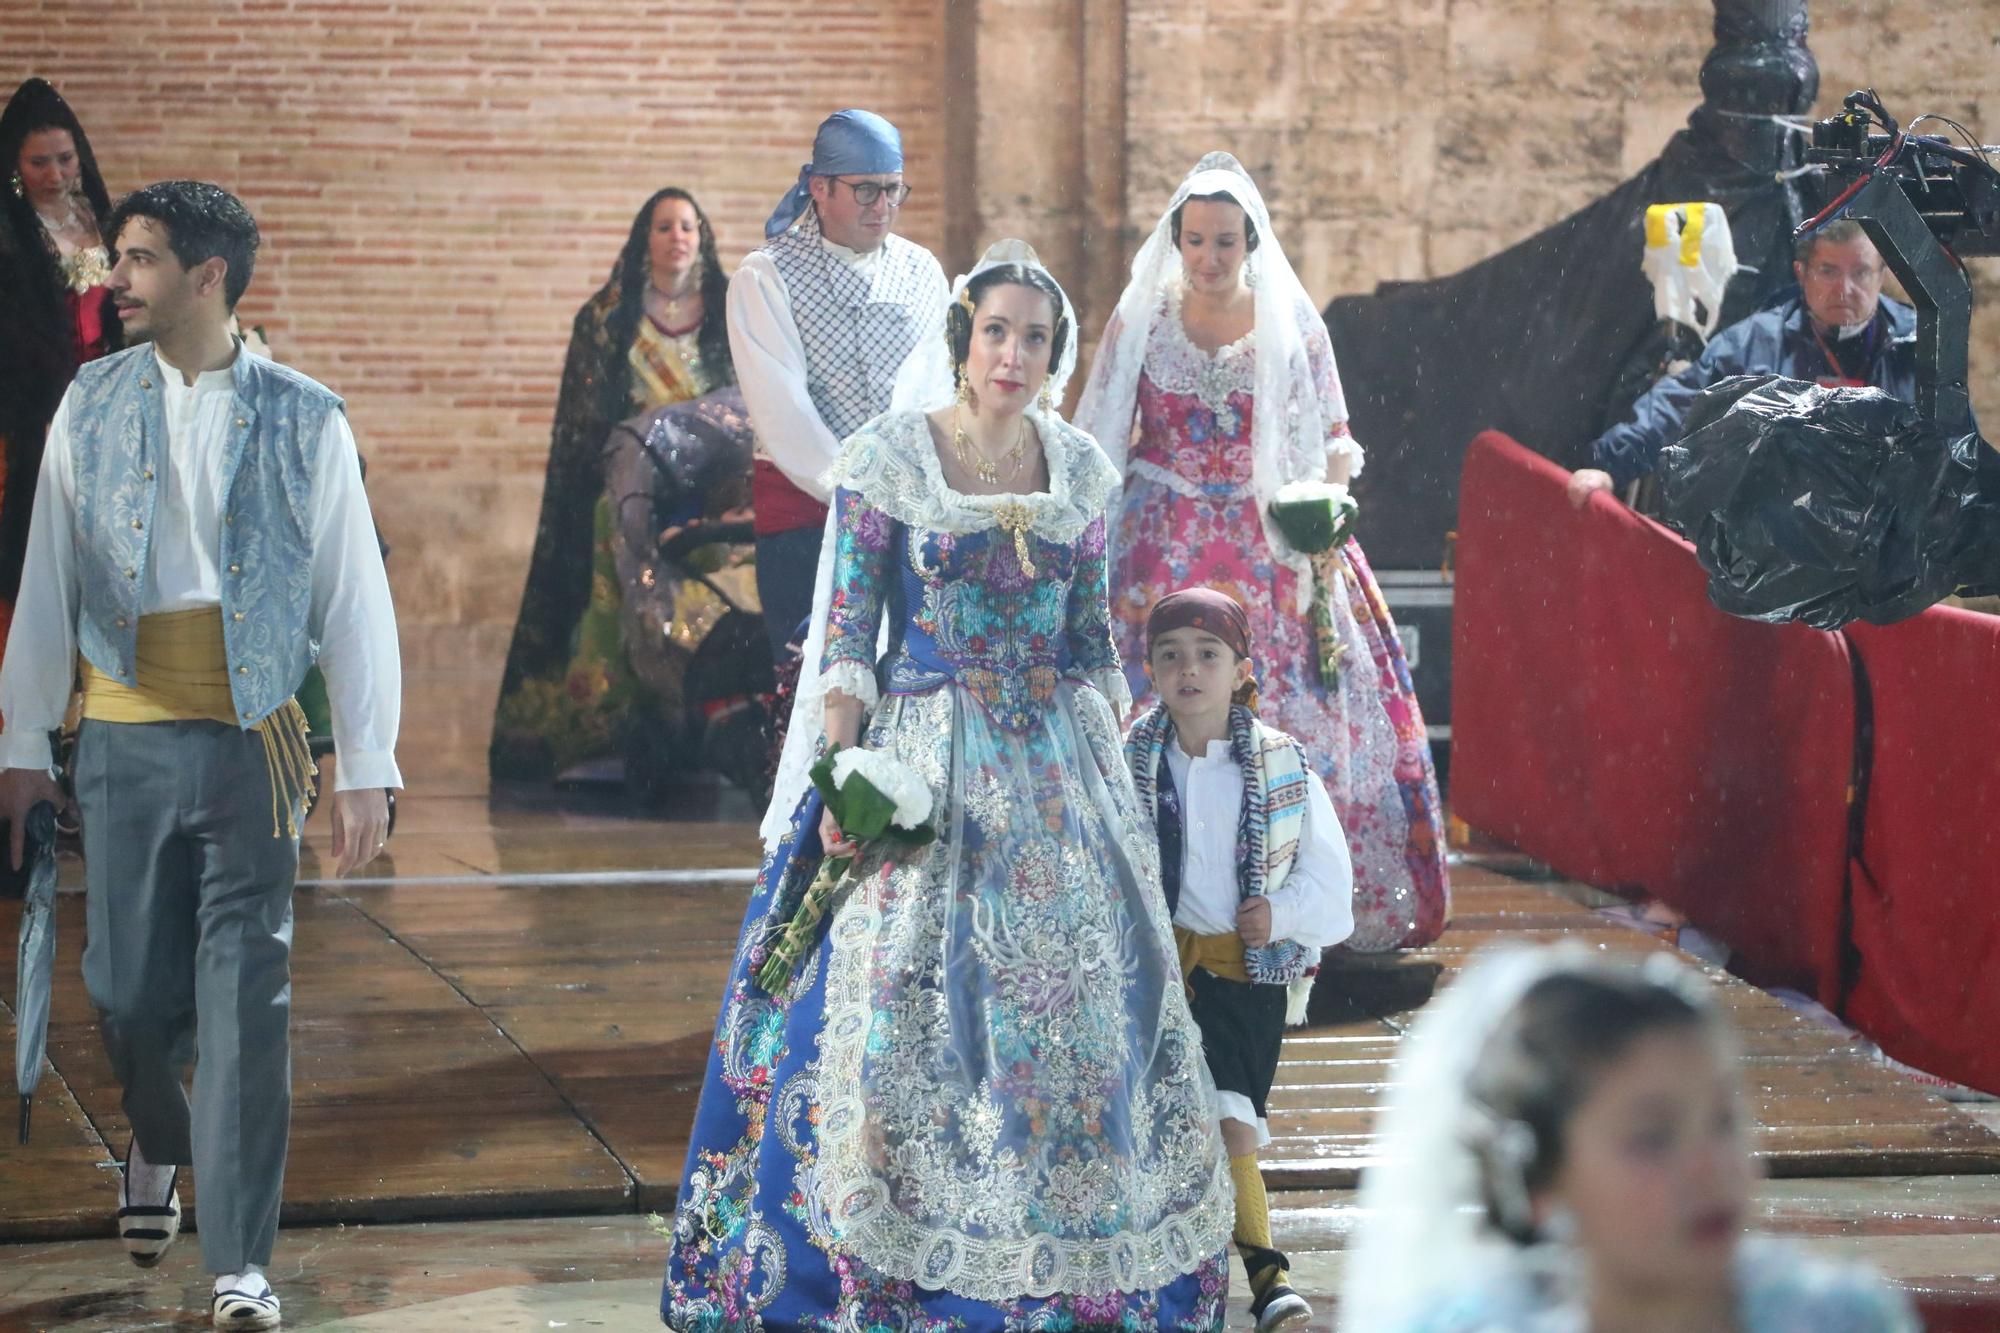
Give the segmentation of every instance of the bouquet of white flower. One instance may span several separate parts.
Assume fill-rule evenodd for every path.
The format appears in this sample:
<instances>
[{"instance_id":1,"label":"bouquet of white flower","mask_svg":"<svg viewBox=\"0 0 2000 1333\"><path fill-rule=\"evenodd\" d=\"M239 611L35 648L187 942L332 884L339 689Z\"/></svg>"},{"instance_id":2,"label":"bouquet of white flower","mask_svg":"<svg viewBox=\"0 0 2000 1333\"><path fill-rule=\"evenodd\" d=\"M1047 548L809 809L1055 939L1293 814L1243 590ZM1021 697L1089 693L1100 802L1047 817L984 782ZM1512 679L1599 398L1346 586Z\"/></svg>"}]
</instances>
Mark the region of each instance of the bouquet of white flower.
<instances>
[{"instance_id":1,"label":"bouquet of white flower","mask_svg":"<svg viewBox=\"0 0 2000 1333\"><path fill-rule=\"evenodd\" d=\"M1332 584L1343 577L1333 553L1353 534L1359 507L1343 483L1307 480L1289 483L1278 490L1270 507L1270 515L1288 544L1311 559L1313 570L1313 596L1310 619L1314 636L1316 665L1323 687L1335 688L1344 651L1334 626L1331 606Z\"/></svg>"},{"instance_id":2,"label":"bouquet of white flower","mask_svg":"<svg viewBox=\"0 0 2000 1333\"><path fill-rule=\"evenodd\" d=\"M1358 514L1358 505L1344 484L1321 481L1296 481L1281 487L1274 497L1270 508L1271 516L1287 542L1301 553L1312 555L1332 549L1351 536Z\"/></svg>"},{"instance_id":3,"label":"bouquet of white flower","mask_svg":"<svg viewBox=\"0 0 2000 1333\"><path fill-rule=\"evenodd\" d=\"M883 839L914 849L931 843L937 835L930 821L933 797L928 785L908 765L881 751L830 745L811 770L811 779L842 832L850 840L862 843ZM783 988L806 953L817 945L820 925L855 861L851 856L827 856L789 921L771 939L755 979L761 988L773 995Z\"/></svg>"}]
</instances>

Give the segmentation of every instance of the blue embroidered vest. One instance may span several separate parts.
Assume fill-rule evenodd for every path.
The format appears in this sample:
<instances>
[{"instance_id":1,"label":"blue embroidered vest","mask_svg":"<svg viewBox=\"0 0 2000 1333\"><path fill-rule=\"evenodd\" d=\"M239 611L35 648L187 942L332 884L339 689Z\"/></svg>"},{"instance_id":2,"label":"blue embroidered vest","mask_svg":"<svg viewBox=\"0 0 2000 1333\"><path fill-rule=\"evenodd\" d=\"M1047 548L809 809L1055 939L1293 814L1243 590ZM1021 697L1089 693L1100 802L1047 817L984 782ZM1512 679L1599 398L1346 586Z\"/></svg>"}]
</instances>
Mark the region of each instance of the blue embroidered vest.
<instances>
[{"instance_id":1,"label":"blue embroidered vest","mask_svg":"<svg viewBox=\"0 0 2000 1333\"><path fill-rule=\"evenodd\" d=\"M892 234L886 238L871 278L825 250L815 214L809 209L799 223L764 246L786 285L792 316L801 336L808 370L808 391L816 410L836 439L843 439L890 407L896 374L921 335L938 324L944 298L934 259L923 248Z\"/></svg>"},{"instance_id":2,"label":"blue embroidered vest","mask_svg":"<svg viewBox=\"0 0 2000 1333\"><path fill-rule=\"evenodd\" d=\"M310 618L311 498L317 449L329 415L342 407L339 397L301 373L240 351L231 370L235 390L224 477L225 521L220 537L221 610L234 705L244 728L258 722L292 697L317 655ZM149 343L91 362L80 369L70 390L68 419L75 474L74 502L80 594L78 638L80 652L99 672L133 686L139 618L161 512L167 440L161 367Z\"/></svg>"}]
</instances>

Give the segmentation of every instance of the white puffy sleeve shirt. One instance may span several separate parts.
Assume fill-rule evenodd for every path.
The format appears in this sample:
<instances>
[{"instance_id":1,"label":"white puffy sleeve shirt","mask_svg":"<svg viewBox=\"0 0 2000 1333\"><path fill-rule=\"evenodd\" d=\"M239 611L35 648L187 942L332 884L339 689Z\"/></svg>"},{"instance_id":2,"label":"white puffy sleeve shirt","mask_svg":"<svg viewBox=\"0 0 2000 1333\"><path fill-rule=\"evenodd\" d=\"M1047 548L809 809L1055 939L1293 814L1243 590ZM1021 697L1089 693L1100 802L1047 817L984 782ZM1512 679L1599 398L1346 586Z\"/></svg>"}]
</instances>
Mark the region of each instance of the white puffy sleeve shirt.
<instances>
[{"instance_id":1,"label":"white puffy sleeve shirt","mask_svg":"<svg viewBox=\"0 0 2000 1333\"><path fill-rule=\"evenodd\" d=\"M319 663L327 683L338 759L337 790L403 786L394 751L400 723L401 680L398 636L386 575L362 483L356 444L343 412L330 412L317 452L311 504L313 525L311 624L320 641ZM74 524L74 474L66 395L47 437L16 611L0 673L0 767L47 769L52 762L46 735L62 723L75 684L80 590ZM179 371L161 362L168 438L162 516L141 608L144 615L221 604L220 539L225 496L226 435L232 420L233 378L227 369L205 372L190 386Z\"/></svg>"},{"instance_id":2,"label":"white puffy sleeve shirt","mask_svg":"<svg viewBox=\"0 0 2000 1333\"><path fill-rule=\"evenodd\" d=\"M1181 888L1173 923L1196 934L1235 934L1240 895L1236 860L1238 823L1242 806L1243 778L1226 741L1212 742L1202 757L1189 757L1175 735L1165 753L1180 798L1185 823ZM1308 770L1308 805L1296 858L1284 884L1269 891L1272 940L1289 939L1309 948L1326 948L1345 940L1353 931L1353 877L1349 850L1336 812L1320 778Z\"/></svg>"}]
</instances>

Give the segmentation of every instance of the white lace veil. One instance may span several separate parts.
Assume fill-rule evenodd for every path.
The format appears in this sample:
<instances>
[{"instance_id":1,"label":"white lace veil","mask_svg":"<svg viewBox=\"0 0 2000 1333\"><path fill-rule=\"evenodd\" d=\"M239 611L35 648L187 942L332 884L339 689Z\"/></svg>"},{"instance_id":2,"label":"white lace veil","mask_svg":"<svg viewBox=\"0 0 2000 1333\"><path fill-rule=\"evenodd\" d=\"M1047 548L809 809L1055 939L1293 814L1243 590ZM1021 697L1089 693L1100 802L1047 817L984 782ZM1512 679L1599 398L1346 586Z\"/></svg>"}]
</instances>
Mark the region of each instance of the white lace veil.
<instances>
[{"instance_id":1,"label":"white lace veil","mask_svg":"<svg viewBox=\"0 0 2000 1333\"><path fill-rule=\"evenodd\" d=\"M1466 1092L1470 1078L1493 1035L1531 988L1554 973L1604 970L1605 957L1574 942L1549 946L1500 948L1477 957L1422 1013L1394 1065L1379 1112L1376 1163L1366 1169L1360 1191L1360 1223L1347 1261L1339 1308L1343 1333L1368 1333L1411 1326L1418 1313L1496 1272L1551 1262L1546 1246L1524 1247L1500 1234L1487 1220L1478 1163L1470 1143L1483 1115ZM1637 968L1645 979L1682 991L1725 1032L1702 978L1664 952L1647 956Z\"/></svg>"},{"instance_id":2,"label":"white lace veil","mask_svg":"<svg viewBox=\"0 0 2000 1333\"><path fill-rule=\"evenodd\" d=\"M824 684L821 671L831 600L837 512L830 507L819 556L812 613L791 716L772 793L760 830L768 851L785 836L800 799L809 784L809 774L824 727ZM939 311L938 332L921 336L899 370L892 393L891 412L928 411L950 404L954 391L950 350ZM1046 276L1061 297L1061 315L1070 330L1062 354L1051 373L1046 401L1059 404L1076 364L1080 330L1069 297L1027 242L1007 237L992 244L972 269L952 283L951 299L956 302L975 278L993 268L1016 263ZM1043 423L1055 414L1055 407L1043 408L1040 394L1028 413L1045 443L1052 433ZM864 704L872 708L876 701L871 683L842 682L865 691ZM839 458L824 480L831 491L843 477Z\"/></svg>"},{"instance_id":3,"label":"white lace veil","mask_svg":"<svg viewBox=\"0 0 2000 1333\"><path fill-rule=\"evenodd\" d=\"M1302 612L1309 605L1312 585L1309 559L1291 549L1267 516L1271 500L1284 483L1321 477L1329 431L1348 416L1336 375L1328 397L1313 391L1300 310L1313 311L1310 299L1282 250L1261 194L1234 155L1213 151L1202 158L1182 182L1132 264L1131 276L1097 352L1073 423L1093 436L1124 475L1149 335L1163 295L1183 278L1183 264L1173 238L1173 216L1189 198L1223 194L1241 206L1255 229L1259 244L1245 259L1247 280L1253 285L1256 373L1253 421L1253 490L1273 553L1298 574ZM1360 471L1360 452L1354 449L1352 472Z\"/></svg>"},{"instance_id":4,"label":"white lace veil","mask_svg":"<svg viewBox=\"0 0 2000 1333\"><path fill-rule=\"evenodd\" d=\"M1361 1218L1354 1248L1349 1253L1339 1307L1343 1331L1379 1330L1403 1327L1407 1317L1505 1256L1513 1244L1486 1225L1477 1164L1465 1136L1474 1111L1465 1089L1490 1036L1527 991L1544 976L1588 958L1580 948L1501 950L1473 963L1424 1009L1395 1063L1378 1115L1376 1162L1365 1170L1360 1193Z\"/></svg>"}]
</instances>

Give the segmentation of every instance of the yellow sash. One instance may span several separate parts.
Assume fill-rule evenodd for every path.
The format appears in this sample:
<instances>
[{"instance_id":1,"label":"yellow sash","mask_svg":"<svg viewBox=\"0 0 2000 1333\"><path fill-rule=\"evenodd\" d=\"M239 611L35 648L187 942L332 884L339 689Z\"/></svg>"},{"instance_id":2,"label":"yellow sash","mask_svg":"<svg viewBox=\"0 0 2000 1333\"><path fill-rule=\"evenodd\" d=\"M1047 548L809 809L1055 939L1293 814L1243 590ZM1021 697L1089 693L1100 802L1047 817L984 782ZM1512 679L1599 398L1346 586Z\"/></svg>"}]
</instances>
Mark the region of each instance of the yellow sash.
<instances>
[{"instance_id":1,"label":"yellow sash","mask_svg":"<svg viewBox=\"0 0 2000 1333\"><path fill-rule=\"evenodd\" d=\"M649 317L641 314L628 356L633 378L631 399L637 411L648 411L658 407L695 398L705 392L704 377L697 368L687 363L674 339L658 328Z\"/></svg>"},{"instance_id":2,"label":"yellow sash","mask_svg":"<svg viewBox=\"0 0 2000 1333\"><path fill-rule=\"evenodd\" d=\"M1247 968L1242 938L1236 933L1201 935L1175 925L1174 932L1183 978L1188 978L1196 968L1201 968L1220 978L1247 983L1251 980Z\"/></svg>"},{"instance_id":3,"label":"yellow sash","mask_svg":"<svg viewBox=\"0 0 2000 1333\"><path fill-rule=\"evenodd\" d=\"M144 616L140 620L135 659L135 686L127 686L97 670L87 659L81 659L83 718L111 723L134 724L205 719L233 726L238 724L231 689L219 606ZM250 728L262 738L271 782L274 836L298 836L295 812L313 792L316 772L307 743L307 719L295 699L287 702Z\"/></svg>"}]
</instances>

